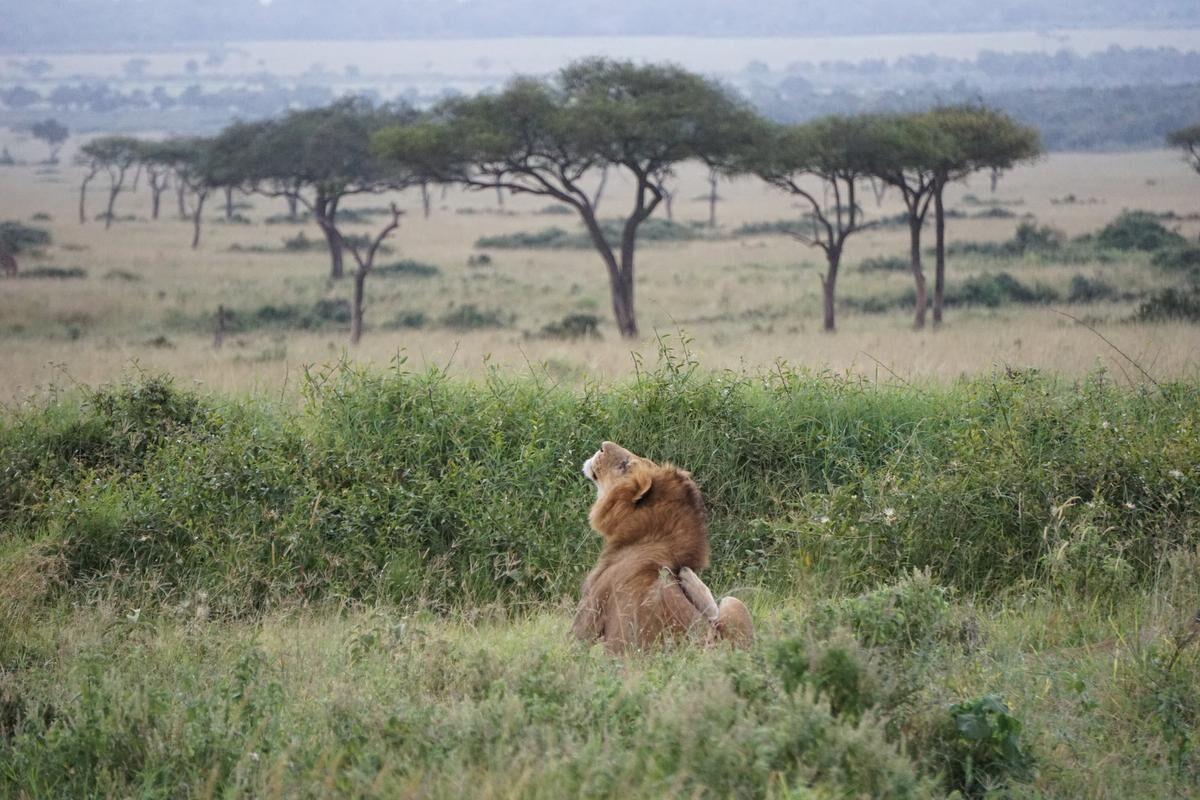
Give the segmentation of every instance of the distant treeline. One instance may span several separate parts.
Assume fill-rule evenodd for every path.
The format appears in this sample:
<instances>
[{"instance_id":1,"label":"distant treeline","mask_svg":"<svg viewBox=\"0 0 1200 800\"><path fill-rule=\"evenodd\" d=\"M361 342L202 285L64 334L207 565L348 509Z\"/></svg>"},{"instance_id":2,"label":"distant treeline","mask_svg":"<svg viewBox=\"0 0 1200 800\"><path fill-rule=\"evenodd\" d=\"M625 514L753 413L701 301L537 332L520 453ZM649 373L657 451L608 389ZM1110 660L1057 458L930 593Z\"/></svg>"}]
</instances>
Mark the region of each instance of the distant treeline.
<instances>
[{"instance_id":1,"label":"distant treeline","mask_svg":"<svg viewBox=\"0 0 1200 800\"><path fill-rule=\"evenodd\" d=\"M1098 150L1161 146L1167 133L1200 119L1200 83L1170 86L1127 86L1111 88L1081 88L1029 89L980 93L969 87L882 92L867 96L844 92L819 92L804 84L790 84L786 81L773 89L759 88L750 97L763 114L778 121L797 122L835 113L842 114L877 111L918 111L934 105L982 101L1041 131L1043 145L1049 150Z\"/></svg>"},{"instance_id":2,"label":"distant treeline","mask_svg":"<svg viewBox=\"0 0 1200 800\"><path fill-rule=\"evenodd\" d=\"M932 53L909 55L891 60L881 58L814 62L797 60L782 70L773 71L763 62L751 61L745 67L743 80L752 84L770 85L784 81L809 81L818 89L848 89L853 91L910 88L916 86L951 86L962 83L984 91L1081 86L1104 87L1193 83L1200 74L1200 50L1182 51L1173 47L1148 47L1126 48L1114 45L1103 51L1081 54L1065 49L1052 53L1026 51L1012 52L985 51L970 59L939 56Z\"/></svg>"},{"instance_id":3,"label":"distant treeline","mask_svg":"<svg viewBox=\"0 0 1200 800\"><path fill-rule=\"evenodd\" d=\"M757 82L746 93L763 114L778 121L796 122L836 113L845 114L872 111L918 111L940 104L982 101L1041 131L1044 146L1050 150L1096 150L1162 146L1165 134L1200 120L1200 82L1176 85L1143 85L1102 88L1085 87L1011 90L983 92L967 85L882 91L866 94L843 91L821 91L801 78L787 78L773 86ZM330 102L335 94L328 86L312 85L223 88L205 91L198 83L173 96L160 87L148 91L139 88L124 92L107 83L61 85L45 95L23 86L0 90L0 100L7 108L6 119L10 125L27 125L52 113L78 132L127 132L145 130L148 113L153 112L156 125L182 132L209 133L220 129L234 118L253 120L271 117L291 108L316 107ZM378 102L377 92L366 96Z\"/></svg>"},{"instance_id":4,"label":"distant treeline","mask_svg":"<svg viewBox=\"0 0 1200 800\"><path fill-rule=\"evenodd\" d=\"M935 0L862 0L856 3L797 3L790 0L759 0L752 4L712 0L663 0L649 4L635 0L465 0L457 2L346 0L333 6L323 0L206 0L57 0L53 2L7 4L0 32L0 47L147 45L183 42L247 40L616 35L793 36L1126 27L1200 27L1200 6L1192 0L1145 0L1134 5L1123 0L1063 0L1051 4L1023 0L963 0L954 4Z\"/></svg>"}]
</instances>

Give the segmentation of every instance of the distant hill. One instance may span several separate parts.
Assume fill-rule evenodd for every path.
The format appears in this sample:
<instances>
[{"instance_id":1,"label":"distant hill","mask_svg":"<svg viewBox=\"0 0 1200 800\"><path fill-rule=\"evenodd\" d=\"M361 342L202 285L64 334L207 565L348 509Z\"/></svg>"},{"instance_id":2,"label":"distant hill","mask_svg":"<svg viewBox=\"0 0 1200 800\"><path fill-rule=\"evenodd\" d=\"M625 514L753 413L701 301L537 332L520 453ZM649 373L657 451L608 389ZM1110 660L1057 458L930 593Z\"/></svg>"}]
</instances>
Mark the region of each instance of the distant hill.
<instances>
[{"instance_id":1,"label":"distant hill","mask_svg":"<svg viewBox=\"0 0 1200 800\"><path fill-rule=\"evenodd\" d=\"M51 2L0 1L0 47L13 51L57 47L99 48L242 40L618 35L792 36L1132 27L1200 27L1200 4L1192 0L1064 0L1052 3L1027 0L862 0L856 3L806 2L791 0L513 0L345 0L203 0L55 0Z\"/></svg>"}]
</instances>

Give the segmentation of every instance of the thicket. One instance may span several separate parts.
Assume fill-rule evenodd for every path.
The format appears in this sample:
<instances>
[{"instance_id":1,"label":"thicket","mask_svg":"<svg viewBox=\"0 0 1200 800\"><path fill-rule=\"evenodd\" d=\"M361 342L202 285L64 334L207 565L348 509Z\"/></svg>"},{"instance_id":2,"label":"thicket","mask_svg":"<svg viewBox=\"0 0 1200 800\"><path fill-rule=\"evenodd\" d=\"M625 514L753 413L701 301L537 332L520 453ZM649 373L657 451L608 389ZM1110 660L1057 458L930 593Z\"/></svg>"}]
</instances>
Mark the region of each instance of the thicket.
<instances>
[{"instance_id":1,"label":"thicket","mask_svg":"<svg viewBox=\"0 0 1200 800\"><path fill-rule=\"evenodd\" d=\"M1051 577L1089 588L1133 586L1168 548L1196 540L1200 503L1200 391L1183 383L1142 391L1116 388L1103 374L1071 385L1034 375L968 381L950 388L888 388L846 379L789 372L756 378L702 374L690 361L669 357L660 368L623 387L574 391L496 376L477 386L430 373L369 374L343 369L311 375L302 411L197 395L160 378L140 379L5 415L0 426L0 524L12 542L37 542L65 564L63 591L73 595L95 586L155 603L206 591L216 612L240 616L271 605L334 597L424 602L440 608L497 601L557 598L573 594L599 543L584 522L593 495L578 466L604 438L689 467L700 481L712 512L713 584L785 587L814 564L838 574L848 587L869 587L922 566L944 585L977 594Z\"/></svg>"}]
</instances>

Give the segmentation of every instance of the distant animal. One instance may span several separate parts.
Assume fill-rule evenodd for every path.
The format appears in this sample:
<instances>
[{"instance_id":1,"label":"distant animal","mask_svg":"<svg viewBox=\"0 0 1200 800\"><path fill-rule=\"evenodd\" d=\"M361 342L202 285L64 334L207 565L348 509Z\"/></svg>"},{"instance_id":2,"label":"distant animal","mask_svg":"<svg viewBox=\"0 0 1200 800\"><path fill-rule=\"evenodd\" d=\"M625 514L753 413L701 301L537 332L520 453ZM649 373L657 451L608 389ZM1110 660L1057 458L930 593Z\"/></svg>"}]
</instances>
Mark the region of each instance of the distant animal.
<instances>
[{"instance_id":1,"label":"distant animal","mask_svg":"<svg viewBox=\"0 0 1200 800\"><path fill-rule=\"evenodd\" d=\"M611 653L622 653L691 638L710 644L723 641L743 647L753 640L753 626L747 607L739 600L730 596L718 603L697 574L709 563L707 512L699 490L691 474L668 463L659 465L607 440L583 465L584 475L596 485L597 497L589 513L589 524L605 541L597 563L585 579L572 629L574 635L585 642L602 642Z\"/></svg>"},{"instance_id":2,"label":"distant animal","mask_svg":"<svg viewBox=\"0 0 1200 800\"><path fill-rule=\"evenodd\" d=\"M17 275L18 271L18 265L13 253L1 243L0 246L0 267L6 276L13 277Z\"/></svg>"}]
</instances>

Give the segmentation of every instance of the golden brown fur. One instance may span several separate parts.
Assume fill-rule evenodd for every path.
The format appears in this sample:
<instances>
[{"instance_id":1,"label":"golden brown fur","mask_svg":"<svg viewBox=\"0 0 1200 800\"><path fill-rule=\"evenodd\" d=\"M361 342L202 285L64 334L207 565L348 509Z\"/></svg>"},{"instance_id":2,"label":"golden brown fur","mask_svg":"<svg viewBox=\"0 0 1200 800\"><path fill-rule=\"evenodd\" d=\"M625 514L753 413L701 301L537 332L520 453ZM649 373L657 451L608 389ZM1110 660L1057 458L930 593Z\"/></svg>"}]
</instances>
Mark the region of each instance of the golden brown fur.
<instances>
[{"instance_id":1,"label":"golden brown fur","mask_svg":"<svg viewBox=\"0 0 1200 800\"><path fill-rule=\"evenodd\" d=\"M727 598L718 606L696 573L708 566L709 555L706 508L691 474L670 464L659 465L608 441L584 466L584 473L596 484L598 496L588 516L592 527L605 540L598 562L583 583L581 602L573 626L573 634L585 641L602 641L610 651L619 653L693 635L705 641L727 640L739 645L750 642L753 629L745 606L734 598Z\"/></svg>"}]
</instances>

